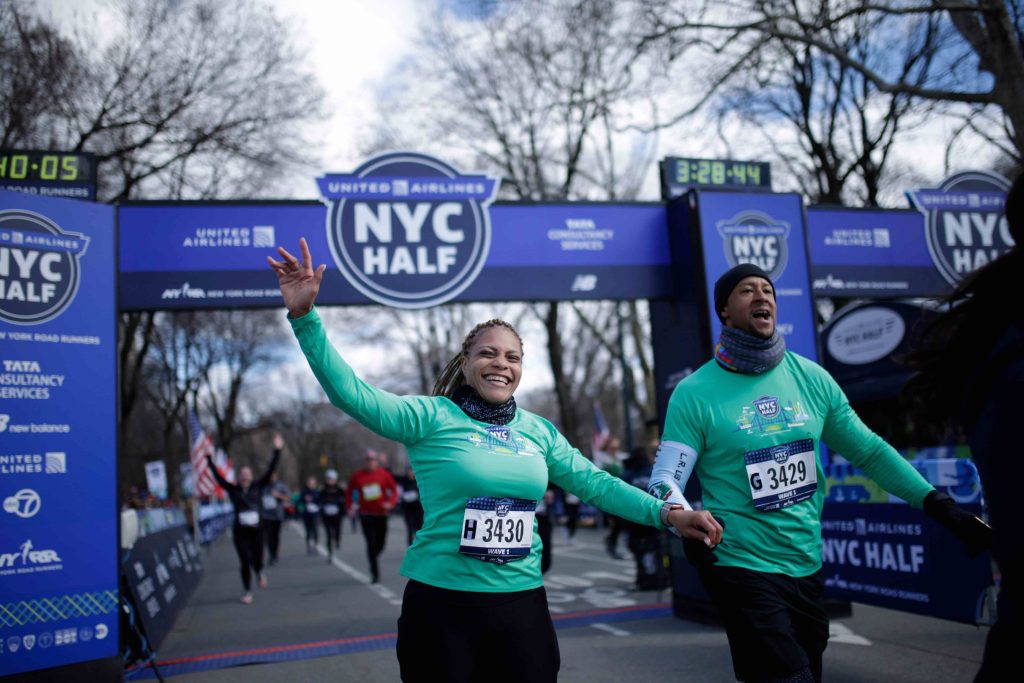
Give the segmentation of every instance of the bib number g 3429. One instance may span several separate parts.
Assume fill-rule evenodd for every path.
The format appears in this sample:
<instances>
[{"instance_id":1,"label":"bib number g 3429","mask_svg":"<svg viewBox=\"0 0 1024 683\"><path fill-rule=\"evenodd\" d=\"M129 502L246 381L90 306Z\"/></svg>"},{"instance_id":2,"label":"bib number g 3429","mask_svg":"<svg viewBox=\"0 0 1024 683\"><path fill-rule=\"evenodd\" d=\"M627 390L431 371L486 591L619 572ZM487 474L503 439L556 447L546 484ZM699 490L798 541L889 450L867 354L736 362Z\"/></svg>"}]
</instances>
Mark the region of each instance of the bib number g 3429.
<instances>
[{"instance_id":1,"label":"bib number g 3429","mask_svg":"<svg viewBox=\"0 0 1024 683\"><path fill-rule=\"evenodd\" d=\"M768 447L745 453L744 459L753 502L756 509L762 512L780 510L812 497L817 488L816 467L814 444L810 438L798 441Z\"/></svg>"},{"instance_id":2,"label":"bib number g 3429","mask_svg":"<svg viewBox=\"0 0 1024 683\"><path fill-rule=\"evenodd\" d=\"M469 498L465 508L459 552L486 561L502 564L527 557L531 547L535 513L537 502L524 499L488 497Z\"/></svg>"}]
</instances>

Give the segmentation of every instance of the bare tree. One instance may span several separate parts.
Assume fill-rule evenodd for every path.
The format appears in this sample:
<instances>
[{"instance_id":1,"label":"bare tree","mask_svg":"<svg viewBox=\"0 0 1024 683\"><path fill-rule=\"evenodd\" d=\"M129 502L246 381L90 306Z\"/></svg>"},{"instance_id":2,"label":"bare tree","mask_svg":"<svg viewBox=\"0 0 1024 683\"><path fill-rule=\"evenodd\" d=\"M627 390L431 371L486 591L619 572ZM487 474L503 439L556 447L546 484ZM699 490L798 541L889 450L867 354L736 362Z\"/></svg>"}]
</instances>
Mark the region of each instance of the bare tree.
<instances>
[{"instance_id":1,"label":"bare tree","mask_svg":"<svg viewBox=\"0 0 1024 683\"><path fill-rule=\"evenodd\" d=\"M903 2L796 0L722 0L714 2L684 2L677 0L637 0L648 20L639 43L646 47L660 46L670 59L677 59L689 50L724 56L729 67L721 70L709 93L687 112L702 107L739 70L764 57L768 48L781 44L812 49L850 71L879 92L921 100L970 106L966 114L977 124L977 113L991 108L1000 112L997 128L976 126L977 132L1019 164L1024 158L1024 12L1020 0L907 0ZM920 44L929 58L910 64L906 58L874 59L847 39L860 26L870 26L876 40L889 42L889 47L907 42Z\"/></svg>"},{"instance_id":2,"label":"bare tree","mask_svg":"<svg viewBox=\"0 0 1024 683\"><path fill-rule=\"evenodd\" d=\"M210 349L211 364L207 367L203 376L205 407L215 420L217 428L217 444L227 452L240 431L246 431L240 423L239 412L243 388L253 372L272 361L276 356L274 349L285 338L280 323L280 315L276 310L268 311L216 311L203 313L204 342ZM258 419L249 426L258 429L264 427Z\"/></svg>"},{"instance_id":3,"label":"bare tree","mask_svg":"<svg viewBox=\"0 0 1024 683\"><path fill-rule=\"evenodd\" d=\"M376 142L393 146L412 139L432 141L431 147L469 148L468 163L501 172L503 197L527 200L635 198L653 155L652 137L621 132L618 123L625 111L648 99L645 71L635 69L640 53L622 37L629 35L633 17L610 0L531 0L497 6L484 20L465 23L443 12L435 18L423 39L424 53L410 79L416 88L386 95L402 99L411 121L385 101L386 120ZM561 429L573 442L583 446L582 425L589 425L590 400L579 400L587 393L594 395L598 364L608 360L586 352L600 347L586 326L571 323L573 344L566 344L566 320L576 319L564 304L540 302L530 308L545 331L547 354L555 387ZM422 107L408 106L410 91L424 103Z\"/></svg>"}]
</instances>

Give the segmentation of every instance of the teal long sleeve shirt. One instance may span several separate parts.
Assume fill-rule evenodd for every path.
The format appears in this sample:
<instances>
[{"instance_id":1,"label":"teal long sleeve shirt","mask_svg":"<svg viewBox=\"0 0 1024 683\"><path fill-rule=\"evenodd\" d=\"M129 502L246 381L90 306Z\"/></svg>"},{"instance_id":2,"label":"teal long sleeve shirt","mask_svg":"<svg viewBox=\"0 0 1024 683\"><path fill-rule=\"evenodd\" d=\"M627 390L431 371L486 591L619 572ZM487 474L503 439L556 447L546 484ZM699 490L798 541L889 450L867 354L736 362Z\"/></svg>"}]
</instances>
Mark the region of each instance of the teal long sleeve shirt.
<instances>
[{"instance_id":1,"label":"teal long sleeve shirt","mask_svg":"<svg viewBox=\"0 0 1024 683\"><path fill-rule=\"evenodd\" d=\"M403 443L418 480L425 522L405 556L401 571L404 576L440 588L480 592L506 592L526 590L542 586L539 535L534 532L530 552L524 559L496 565L459 552L465 510L468 499L480 497L504 497L538 501L543 497L549 480L593 505L635 522L660 527L662 501L596 468L544 418L519 408L510 424L498 426L474 420L446 397L399 396L374 387L359 378L330 343L316 309L303 317L289 320L302 350L331 403L380 436Z\"/></svg>"}]
</instances>

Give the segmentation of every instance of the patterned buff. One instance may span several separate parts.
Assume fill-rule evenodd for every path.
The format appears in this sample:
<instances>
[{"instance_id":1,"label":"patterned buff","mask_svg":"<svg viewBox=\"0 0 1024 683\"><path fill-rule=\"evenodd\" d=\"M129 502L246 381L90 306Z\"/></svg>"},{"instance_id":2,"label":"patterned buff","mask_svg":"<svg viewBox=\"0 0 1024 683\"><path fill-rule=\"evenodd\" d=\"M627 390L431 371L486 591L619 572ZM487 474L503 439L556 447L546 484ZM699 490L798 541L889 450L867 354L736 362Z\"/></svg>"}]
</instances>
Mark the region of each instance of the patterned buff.
<instances>
[{"instance_id":1,"label":"patterned buff","mask_svg":"<svg viewBox=\"0 0 1024 683\"><path fill-rule=\"evenodd\" d=\"M471 385L462 385L454 393L450 399L470 417L479 421L499 425L509 424L515 416L516 404L514 396L504 403L495 405L485 401Z\"/></svg>"},{"instance_id":2,"label":"patterned buff","mask_svg":"<svg viewBox=\"0 0 1024 683\"><path fill-rule=\"evenodd\" d=\"M729 327L722 326L719 342L715 348L715 358L722 367L730 371L748 374L760 374L772 369L782 361L785 351L785 341L776 328L771 337L766 339Z\"/></svg>"}]
</instances>

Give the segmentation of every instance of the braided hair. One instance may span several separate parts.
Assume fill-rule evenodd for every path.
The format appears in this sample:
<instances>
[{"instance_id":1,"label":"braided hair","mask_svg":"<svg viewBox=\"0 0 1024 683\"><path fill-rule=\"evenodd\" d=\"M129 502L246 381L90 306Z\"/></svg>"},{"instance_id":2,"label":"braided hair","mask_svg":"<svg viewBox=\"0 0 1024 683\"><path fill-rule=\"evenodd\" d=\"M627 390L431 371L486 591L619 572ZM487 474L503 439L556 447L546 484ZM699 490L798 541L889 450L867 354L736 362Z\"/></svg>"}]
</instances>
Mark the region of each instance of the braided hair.
<instances>
[{"instance_id":1,"label":"braided hair","mask_svg":"<svg viewBox=\"0 0 1024 683\"><path fill-rule=\"evenodd\" d=\"M464 338L460 351L451 358L435 382L431 395L436 396L444 396L450 398L459 387L466 383L462 370L462 359L468 358L471 348L482 331L495 327L501 327L510 331L517 338L522 348L523 344L521 337L511 324L501 319L492 319L476 325Z\"/></svg>"}]
</instances>

